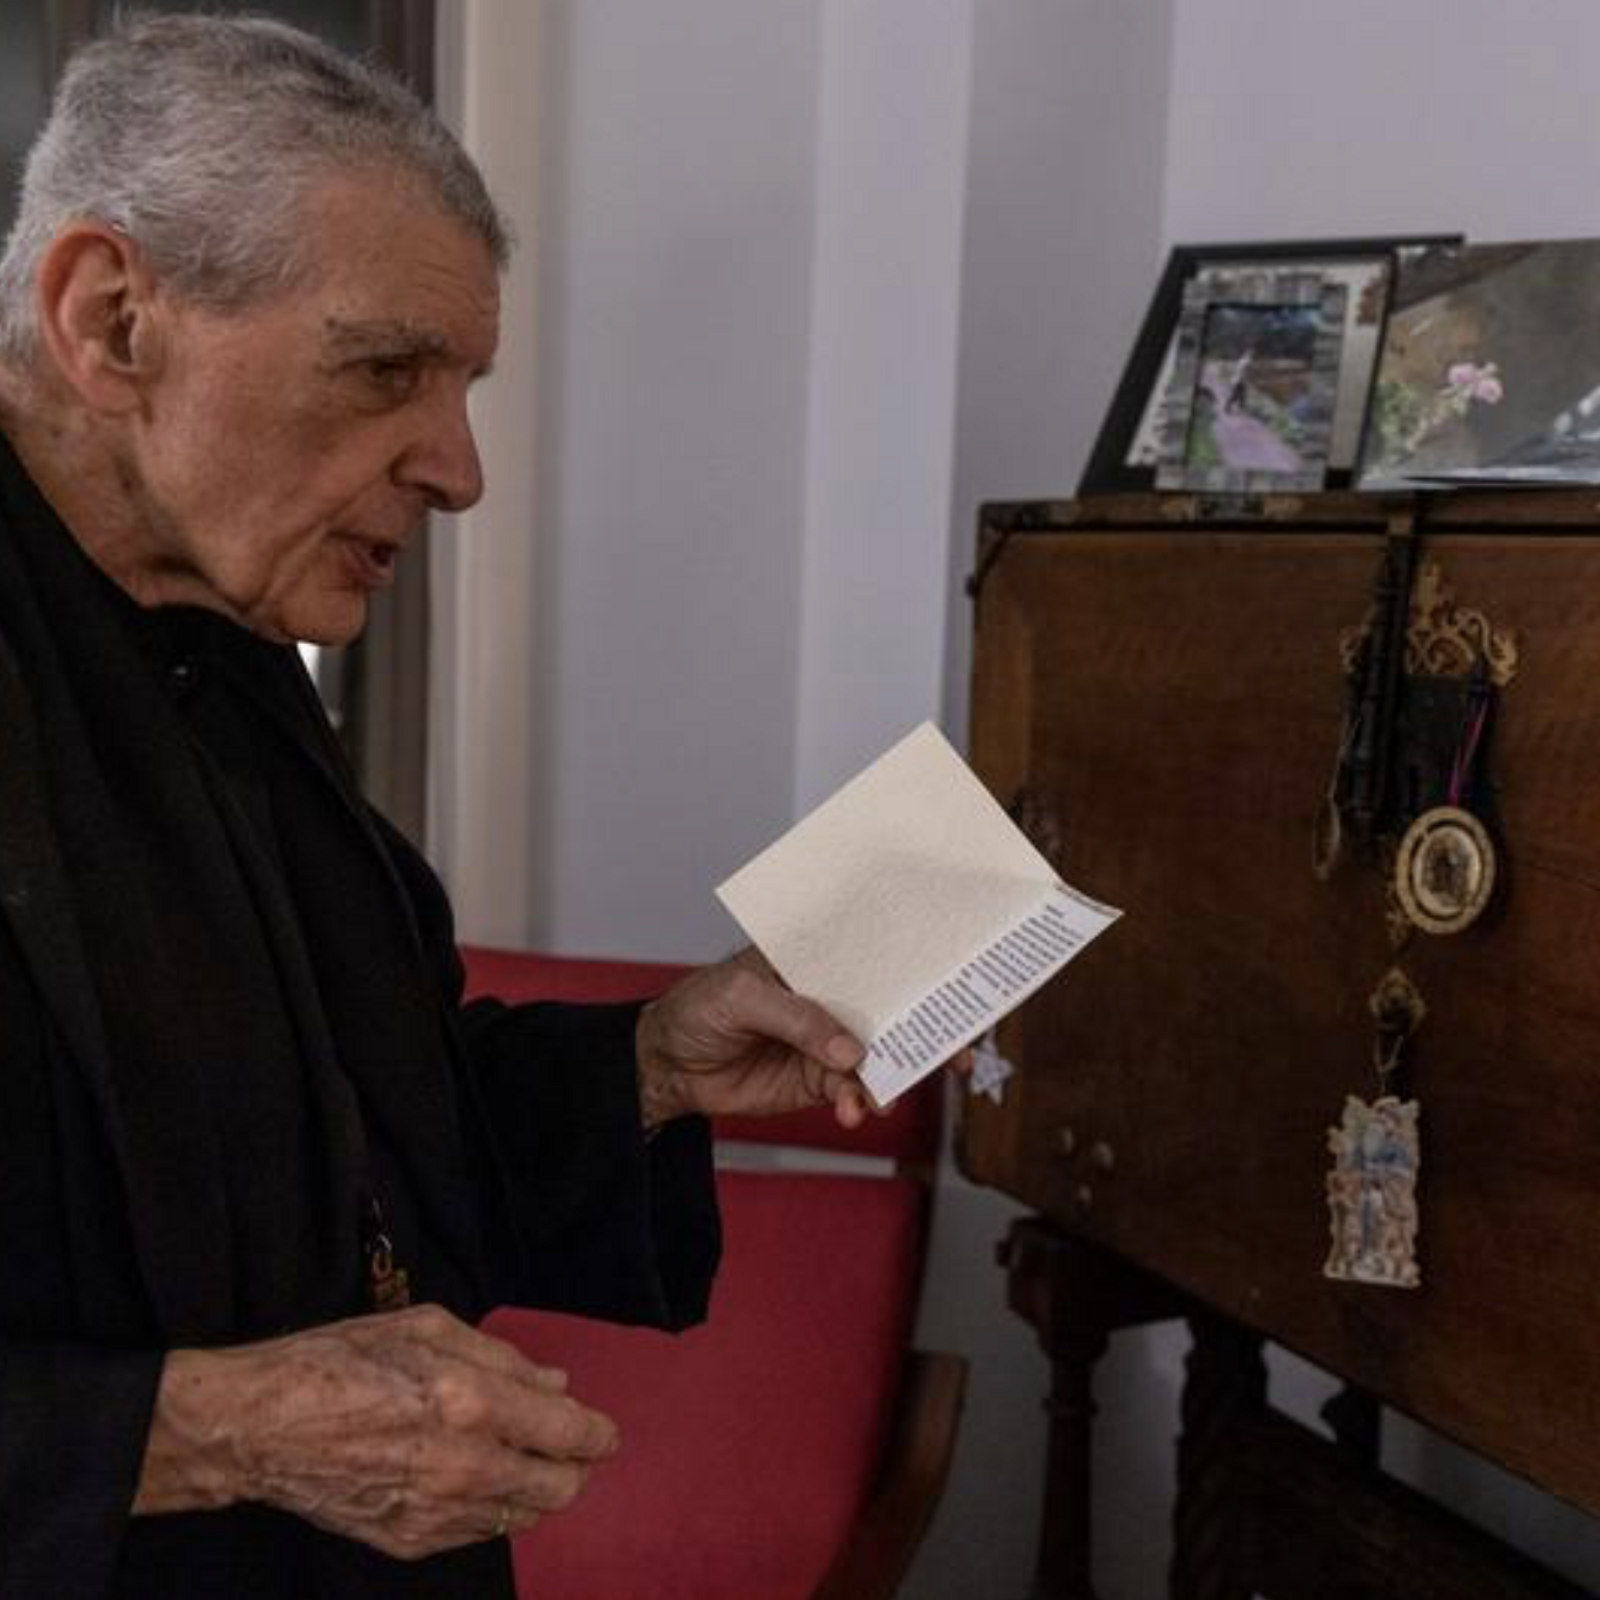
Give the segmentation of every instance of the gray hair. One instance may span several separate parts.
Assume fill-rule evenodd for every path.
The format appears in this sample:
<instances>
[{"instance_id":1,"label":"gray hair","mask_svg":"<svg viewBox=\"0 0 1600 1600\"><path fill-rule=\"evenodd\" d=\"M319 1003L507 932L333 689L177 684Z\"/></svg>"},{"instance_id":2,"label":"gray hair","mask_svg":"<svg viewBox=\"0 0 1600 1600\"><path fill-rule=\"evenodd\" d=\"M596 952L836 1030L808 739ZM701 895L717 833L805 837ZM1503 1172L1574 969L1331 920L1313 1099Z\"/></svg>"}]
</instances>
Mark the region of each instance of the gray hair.
<instances>
[{"instance_id":1,"label":"gray hair","mask_svg":"<svg viewBox=\"0 0 1600 1600\"><path fill-rule=\"evenodd\" d=\"M431 191L443 210L481 238L502 267L510 250L509 232L473 163L436 117L397 79L289 26L268 19L146 14L122 20L112 33L75 53L62 78L47 121L27 160L18 215L0 259L0 358L28 362L35 346L33 282L40 258L57 232L76 219L95 218L133 237L158 281L180 296L220 309L243 305L294 285L306 267L308 239L296 213L308 185L329 174L376 166L409 173Z\"/></svg>"}]
</instances>

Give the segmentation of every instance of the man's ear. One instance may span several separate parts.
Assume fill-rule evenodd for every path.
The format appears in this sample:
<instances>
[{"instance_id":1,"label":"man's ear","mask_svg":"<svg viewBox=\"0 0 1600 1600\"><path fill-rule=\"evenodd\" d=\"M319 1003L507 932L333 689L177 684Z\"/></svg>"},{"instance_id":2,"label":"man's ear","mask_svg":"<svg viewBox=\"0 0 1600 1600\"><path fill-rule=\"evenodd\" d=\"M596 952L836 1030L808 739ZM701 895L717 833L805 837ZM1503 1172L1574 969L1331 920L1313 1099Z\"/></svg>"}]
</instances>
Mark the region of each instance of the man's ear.
<instances>
[{"instance_id":1,"label":"man's ear","mask_svg":"<svg viewBox=\"0 0 1600 1600\"><path fill-rule=\"evenodd\" d=\"M38 334L61 377L92 410L110 414L128 412L140 403L144 386L159 371L163 343L153 281L132 238L99 221L85 220L70 225L54 238L40 260L35 282Z\"/></svg>"}]
</instances>

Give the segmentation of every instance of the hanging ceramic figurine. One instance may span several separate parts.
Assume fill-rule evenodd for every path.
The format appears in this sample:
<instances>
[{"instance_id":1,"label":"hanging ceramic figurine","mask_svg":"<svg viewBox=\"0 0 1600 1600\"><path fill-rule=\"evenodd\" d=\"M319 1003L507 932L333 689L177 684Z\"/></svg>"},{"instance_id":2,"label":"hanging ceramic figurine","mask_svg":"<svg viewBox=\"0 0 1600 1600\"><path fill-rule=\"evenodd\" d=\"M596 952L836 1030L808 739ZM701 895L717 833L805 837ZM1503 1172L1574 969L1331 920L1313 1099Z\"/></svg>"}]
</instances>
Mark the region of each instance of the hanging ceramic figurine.
<instances>
[{"instance_id":1,"label":"hanging ceramic figurine","mask_svg":"<svg viewBox=\"0 0 1600 1600\"><path fill-rule=\"evenodd\" d=\"M1429 1010L1418 988L1401 968L1393 967L1381 979L1367 1001L1374 1022L1373 1065L1378 1081L1378 1096L1371 1104L1355 1095L1347 1096L1340 1124L1328 1131L1328 1148L1335 1161L1326 1181L1332 1245L1323 1271L1330 1278L1386 1287L1415 1288L1421 1283L1416 1253L1419 1218L1415 1184L1420 1161L1419 1102L1390 1093L1411 1040Z\"/></svg>"},{"instance_id":2,"label":"hanging ceramic figurine","mask_svg":"<svg viewBox=\"0 0 1600 1600\"><path fill-rule=\"evenodd\" d=\"M1419 1102L1385 1095L1370 1104L1353 1095L1347 1097L1341 1123L1328 1131L1328 1147L1335 1159L1327 1184L1332 1239L1324 1271L1326 1277L1385 1287L1416 1288L1422 1280L1416 1254L1418 1223L1416 1180L1419 1164Z\"/></svg>"}]
</instances>

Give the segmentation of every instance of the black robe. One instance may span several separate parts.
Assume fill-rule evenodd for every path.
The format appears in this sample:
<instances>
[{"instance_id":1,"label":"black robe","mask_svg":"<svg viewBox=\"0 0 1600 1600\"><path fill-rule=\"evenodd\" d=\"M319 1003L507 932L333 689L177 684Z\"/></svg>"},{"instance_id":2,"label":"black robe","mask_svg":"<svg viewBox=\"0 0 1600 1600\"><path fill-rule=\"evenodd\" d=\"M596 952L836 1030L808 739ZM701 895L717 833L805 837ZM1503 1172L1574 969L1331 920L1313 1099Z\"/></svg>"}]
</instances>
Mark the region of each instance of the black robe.
<instances>
[{"instance_id":1,"label":"black robe","mask_svg":"<svg viewBox=\"0 0 1600 1600\"><path fill-rule=\"evenodd\" d=\"M141 612L87 561L0 439L0 1600L358 1600L365 1596L490 1600L511 1593L505 1545L495 1542L416 1564L396 1563L262 1506L153 1518L129 1515L163 1351L266 1337L367 1309L363 1223L377 1204L415 1292L470 1319L508 1301L676 1328L702 1317L719 1244L706 1126L688 1118L645 1143L634 1084L634 1007L460 1005L461 977L445 895L424 861L361 800L297 657L204 611Z\"/></svg>"}]
</instances>

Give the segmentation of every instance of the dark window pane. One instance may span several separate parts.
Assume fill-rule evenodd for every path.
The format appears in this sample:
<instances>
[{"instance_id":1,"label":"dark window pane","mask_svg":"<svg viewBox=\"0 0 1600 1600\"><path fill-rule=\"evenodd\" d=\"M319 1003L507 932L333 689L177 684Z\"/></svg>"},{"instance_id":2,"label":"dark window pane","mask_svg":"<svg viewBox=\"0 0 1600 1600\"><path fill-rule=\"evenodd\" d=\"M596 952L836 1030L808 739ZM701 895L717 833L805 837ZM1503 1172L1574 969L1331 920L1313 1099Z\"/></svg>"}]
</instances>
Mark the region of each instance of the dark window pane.
<instances>
[{"instance_id":1,"label":"dark window pane","mask_svg":"<svg viewBox=\"0 0 1600 1600\"><path fill-rule=\"evenodd\" d=\"M0 231L9 230L20 185L22 163L47 106L46 7L42 0L0 0Z\"/></svg>"},{"instance_id":2,"label":"dark window pane","mask_svg":"<svg viewBox=\"0 0 1600 1600\"><path fill-rule=\"evenodd\" d=\"M368 0L344 0L340 3L312 0L272 0L268 3L257 0L253 3L219 4L214 0L165 0L153 5L146 0L143 9L169 11L199 11L224 14L246 12L271 15L319 35L351 53L363 54L371 47ZM101 26L108 22L119 8L116 0L100 0Z\"/></svg>"}]
</instances>

